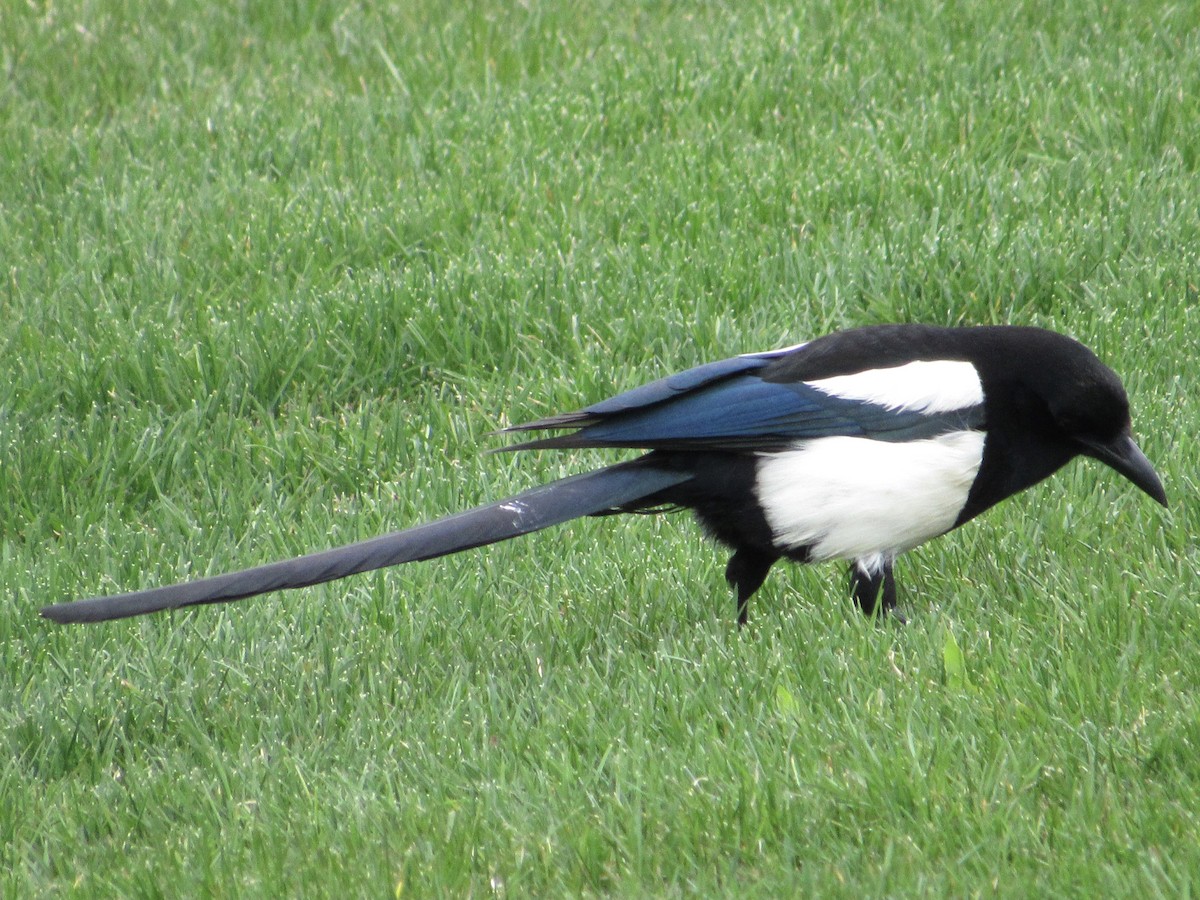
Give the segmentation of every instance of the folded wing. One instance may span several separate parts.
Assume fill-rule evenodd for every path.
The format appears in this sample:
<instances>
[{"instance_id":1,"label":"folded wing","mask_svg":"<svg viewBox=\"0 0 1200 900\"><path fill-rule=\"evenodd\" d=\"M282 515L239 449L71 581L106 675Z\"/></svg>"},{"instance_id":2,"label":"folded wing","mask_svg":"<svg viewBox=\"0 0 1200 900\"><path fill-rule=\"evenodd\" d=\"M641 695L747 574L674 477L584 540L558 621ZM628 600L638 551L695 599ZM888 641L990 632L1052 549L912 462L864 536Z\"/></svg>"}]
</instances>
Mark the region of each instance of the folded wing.
<instances>
[{"instance_id":1,"label":"folded wing","mask_svg":"<svg viewBox=\"0 0 1200 900\"><path fill-rule=\"evenodd\" d=\"M778 451L805 441L832 436L861 437L885 441L911 441L955 431L975 429L982 426L982 400L952 406L926 405L910 408L889 405L854 389L853 375L838 379L836 393L827 382L769 380L772 363L794 350L737 357L691 369L632 390L573 413L554 416L506 429L510 432L563 430L571 433L526 441L506 449L609 447L673 450ZM863 373L862 381L879 382L880 369Z\"/></svg>"}]
</instances>

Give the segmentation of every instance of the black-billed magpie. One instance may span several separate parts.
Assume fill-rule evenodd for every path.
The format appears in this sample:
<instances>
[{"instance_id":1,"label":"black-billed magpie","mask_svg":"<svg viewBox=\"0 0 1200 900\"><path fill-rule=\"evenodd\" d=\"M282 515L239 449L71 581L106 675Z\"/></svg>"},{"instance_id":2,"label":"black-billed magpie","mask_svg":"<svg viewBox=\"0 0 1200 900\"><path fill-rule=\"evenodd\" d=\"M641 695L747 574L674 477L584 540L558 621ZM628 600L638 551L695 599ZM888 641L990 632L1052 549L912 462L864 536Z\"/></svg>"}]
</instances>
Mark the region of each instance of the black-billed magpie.
<instances>
[{"instance_id":1,"label":"black-billed magpie","mask_svg":"<svg viewBox=\"0 0 1200 900\"><path fill-rule=\"evenodd\" d=\"M552 432L507 449L630 448L649 451L638 458L534 488L510 498L379 538L234 573L149 590L47 606L41 615L61 623L101 621L186 606L234 600L280 589L307 586L398 563L434 558L528 533L578 517L684 508L692 510L706 532L733 551L725 576L736 595L738 622L746 623L748 602L776 561L850 560L853 598L864 612L889 611L897 605L893 566L896 556L973 518L994 504L1048 477L1077 455L1098 458L1165 507L1166 491L1132 436L1128 399L1118 376L1080 342L1041 328L1007 326L951 328L887 324L837 333L781 350L748 354L686 370L574 412L507 428L505 432Z\"/></svg>"}]
</instances>

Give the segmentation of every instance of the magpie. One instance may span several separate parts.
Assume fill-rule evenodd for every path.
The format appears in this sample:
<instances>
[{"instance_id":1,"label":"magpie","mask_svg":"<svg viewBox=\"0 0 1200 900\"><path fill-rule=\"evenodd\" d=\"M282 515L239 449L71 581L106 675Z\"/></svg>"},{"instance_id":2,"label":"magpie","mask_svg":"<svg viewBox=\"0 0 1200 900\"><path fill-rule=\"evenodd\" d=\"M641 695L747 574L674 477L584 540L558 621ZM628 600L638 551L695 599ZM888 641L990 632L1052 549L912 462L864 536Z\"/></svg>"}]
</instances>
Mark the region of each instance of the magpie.
<instances>
[{"instance_id":1,"label":"magpie","mask_svg":"<svg viewBox=\"0 0 1200 900\"><path fill-rule=\"evenodd\" d=\"M40 614L59 623L102 621L311 585L394 564L430 559L529 533L579 517L689 509L707 534L733 551L724 574L735 596L738 623L746 624L749 602L776 561L850 561L852 600L867 615L894 611L898 599L893 566L898 555L963 524L999 502L1043 480L1079 455L1101 461L1165 507L1168 499L1156 472L1133 438L1127 395L1118 376L1081 343L1050 330L1013 326L939 327L908 324L871 326L839 332L785 349L743 355L686 370L572 412L502 429L519 440L506 450L621 448L645 451L640 457L529 489L506 499L382 537L220 576L129 593L46 606Z\"/></svg>"}]
</instances>

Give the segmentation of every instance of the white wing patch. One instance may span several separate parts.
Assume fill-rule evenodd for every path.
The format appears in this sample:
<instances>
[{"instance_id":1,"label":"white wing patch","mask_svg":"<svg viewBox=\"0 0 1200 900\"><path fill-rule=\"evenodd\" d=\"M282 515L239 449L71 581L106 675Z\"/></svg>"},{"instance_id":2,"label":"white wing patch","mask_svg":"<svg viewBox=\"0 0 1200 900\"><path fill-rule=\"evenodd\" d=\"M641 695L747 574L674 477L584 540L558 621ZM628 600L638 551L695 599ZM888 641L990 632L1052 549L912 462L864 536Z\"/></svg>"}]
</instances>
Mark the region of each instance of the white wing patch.
<instances>
[{"instance_id":1,"label":"white wing patch","mask_svg":"<svg viewBox=\"0 0 1200 900\"><path fill-rule=\"evenodd\" d=\"M985 435L976 431L958 431L916 442L883 442L864 438L837 436L801 442L794 449L759 456L755 492L780 549L793 549L808 546L813 560L870 558L880 554L892 557L950 529L965 504L982 459Z\"/></svg>"},{"instance_id":2,"label":"white wing patch","mask_svg":"<svg viewBox=\"0 0 1200 900\"><path fill-rule=\"evenodd\" d=\"M967 408L983 403L983 391L978 372L972 364L964 361L934 360L912 362L899 366L868 370L852 374L832 377L805 382L810 386L824 393L844 399L862 401L893 409L934 414Z\"/></svg>"},{"instance_id":3,"label":"white wing patch","mask_svg":"<svg viewBox=\"0 0 1200 900\"><path fill-rule=\"evenodd\" d=\"M806 341L793 345L773 350L739 354L739 358L772 358L782 356L802 348L807 345L810 341Z\"/></svg>"}]
</instances>

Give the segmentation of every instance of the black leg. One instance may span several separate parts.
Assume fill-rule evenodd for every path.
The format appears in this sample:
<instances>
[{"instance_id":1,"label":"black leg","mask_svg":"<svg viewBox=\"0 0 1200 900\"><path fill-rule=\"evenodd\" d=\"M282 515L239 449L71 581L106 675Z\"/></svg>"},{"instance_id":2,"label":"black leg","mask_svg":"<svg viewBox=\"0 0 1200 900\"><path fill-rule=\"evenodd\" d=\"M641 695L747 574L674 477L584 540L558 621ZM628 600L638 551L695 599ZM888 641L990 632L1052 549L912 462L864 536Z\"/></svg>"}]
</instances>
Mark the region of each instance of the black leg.
<instances>
[{"instance_id":1,"label":"black leg","mask_svg":"<svg viewBox=\"0 0 1200 900\"><path fill-rule=\"evenodd\" d=\"M779 559L777 555L745 547L737 549L729 561L726 571L726 579L737 595L737 619L739 626L744 626L748 620L748 599L762 584L770 568Z\"/></svg>"},{"instance_id":2,"label":"black leg","mask_svg":"<svg viewBox=\"0 0 1200 900\"><path fill-rule=\"evenodd\" d=\"M889 559L877 570L866 570L856 563L851 566L851 587L854 600L865 615L875 615L878 605L880 615L890 615L904 622L904 617L895 610L897 603L897 594L893 570L893 561Z\"/></svg>"}]
</instances>

